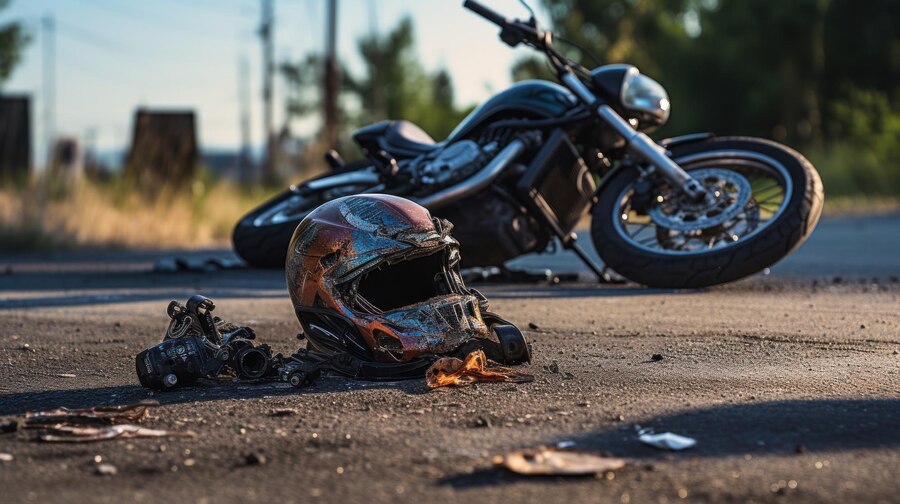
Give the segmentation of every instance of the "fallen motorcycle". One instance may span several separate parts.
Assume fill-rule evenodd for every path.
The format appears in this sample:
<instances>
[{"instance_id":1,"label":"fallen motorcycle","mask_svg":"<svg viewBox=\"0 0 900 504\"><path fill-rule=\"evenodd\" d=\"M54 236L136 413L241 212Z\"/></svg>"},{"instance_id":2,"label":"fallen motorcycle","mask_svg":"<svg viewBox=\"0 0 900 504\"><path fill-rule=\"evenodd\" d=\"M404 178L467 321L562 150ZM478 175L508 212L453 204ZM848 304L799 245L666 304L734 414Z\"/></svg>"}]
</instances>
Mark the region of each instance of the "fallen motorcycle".
<instances>
[{"instance_id":1,"label":"fallen motorcycle","mask_svg":"<svg viewBox=\"0 0 900 504\"><path fill-rule=\"evenodd\" d=\"M472 0L463 5L500 27L500 39L512 47L522 44L544 53L562 85L545 81L523 81L498 94L473 111L443 142L436 142L414 124L404 121L385 121L360 129L353 137L367 157L366 161L345 164L334 151L326 156L335 171L292 187L242 217L233 233L234 250L252 266L283 267L291 234L306 214L324 202L351 194L380 193L402 196L423 205L435 215L455 223L466 266L495 267L524 254L543 251L554 241L575 252L601 279L610 280L608 268L633 281L655 287L703 287L737 280L774 264L798 247L812 232L819 219L824 201L822 182L814 167L800 154L783 145L763 139L695 134L655 142L646 133L666 123L671 110L666 89L631 65L605 65L589 70L554 50L554 33L541 30L533 15L528 21L511 20ZM602 268L577 244L574 229L587 210L591 216L590 232L595 248L606 266Z\"/></svg>"}]
</instances>

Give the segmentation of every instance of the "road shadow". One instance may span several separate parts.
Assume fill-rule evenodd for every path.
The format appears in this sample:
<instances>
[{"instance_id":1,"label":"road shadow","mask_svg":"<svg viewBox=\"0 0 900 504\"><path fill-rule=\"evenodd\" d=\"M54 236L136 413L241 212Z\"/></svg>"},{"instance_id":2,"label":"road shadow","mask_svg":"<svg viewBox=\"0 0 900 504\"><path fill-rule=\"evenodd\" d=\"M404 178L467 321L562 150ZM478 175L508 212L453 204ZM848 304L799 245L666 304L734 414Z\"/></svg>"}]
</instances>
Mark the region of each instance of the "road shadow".
<instances>
[{"instance_id":1,"label":"road shadow","mask_svg":"<svg viewBox=\"0 0 900 504\"><path fill-rule=\"evenodd\" d=\"M608 297L684 294L705 292L705 289L661 289L644 287L635 284L625 285L599 285L595 283L573 283L564 285L504 284L473 284L473 286L482 292L490 299L526 299Z\"/></svg>"},{"instance_id":2,"label":"road shadow","mask_svg":"<svg viewBox=\"0 0 900 504\"><path fill-rule=\"evenodd\" d=\"M574 449L606 452L633 459L637 465L663 460L715 458L750 455L792 455L880 448L895 448L900 446L900 399L820 399L816 400L794 400L732 404L696 409L646 419L638 423L657 432L671 432L695 438L698 444L690 449L678 452L661 451L640 443L634 424L557 439L547 439L544 444L551 445L563 440L575 442ZM483 469L472 473L447 476L440 483L458 488L500 485L527 479L500 469Z\"/></svg>"},{"instance_id":3,"label":"road shadow","mask_svg":"<svg viewBox=\"0 0 900 504\"><path fill-rule=\"evenodd\" d=\"M34 272L0 275L0 310L6 309L80 306L85 305L179 299L201 292L212 298L266 298L287 297L286 285L283 273L275 270L224 270L208 272L92 272ZM16 297L16 292L28 292L28 296Z\"/></svg>"},{"instance_id":4,"label":"road shadow","mask_svg":"<svg viewBox=\"0 0 900 504\"><path fill-rule=\"evenodd\" d=\"M247 399L305 394L331 394L369 389L395 389L410 395L419 395L428 391L422 380L404 380L384 382L363 381L332 375L325 375L310 386L298 389L281 382L226 382L215 384L200 384L163 392L146 389L136 384L115 386L16 393L0 395L0 416L20 416L27 412L55 409L60 407L75 408L129 404L148 399L157 400L163 405L235 399Z\"/></svg>"}]
</instances>

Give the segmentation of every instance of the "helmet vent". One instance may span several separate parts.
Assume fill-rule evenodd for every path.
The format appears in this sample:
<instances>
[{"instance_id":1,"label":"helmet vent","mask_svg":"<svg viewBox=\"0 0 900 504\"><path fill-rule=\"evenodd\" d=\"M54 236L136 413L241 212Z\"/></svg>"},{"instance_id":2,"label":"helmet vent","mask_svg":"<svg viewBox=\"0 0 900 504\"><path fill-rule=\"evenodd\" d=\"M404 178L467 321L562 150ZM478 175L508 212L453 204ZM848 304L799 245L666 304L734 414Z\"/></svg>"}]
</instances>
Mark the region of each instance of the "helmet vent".
<instances>
[{"instance_id":1,"label":"helmet vent","mask_svg":"<svg viewBox=\"0 0 900 504\"><path fill-rule=\"evenodd\" d=\"M369 304L384 312L423 302L448 292L447 286L439 284L446 281L446 277L443 273L445 264L445 251L442 249L432 254L390 264L385 264L363 276L358 283L357 293Z\"/></svg>"},{"instance_id":2,"label":"helmet vent","mask_svg":"<svg viewBox=\"0 0 900 504\"><path fill-rule=\"evenodd\" d=\"M403 347L401 342L395 337L393 337L377 329L374 332L376 339L376 343L379 349L387 353L397 360L402 359L403 353Z\"/></svg>"}]
</instances>

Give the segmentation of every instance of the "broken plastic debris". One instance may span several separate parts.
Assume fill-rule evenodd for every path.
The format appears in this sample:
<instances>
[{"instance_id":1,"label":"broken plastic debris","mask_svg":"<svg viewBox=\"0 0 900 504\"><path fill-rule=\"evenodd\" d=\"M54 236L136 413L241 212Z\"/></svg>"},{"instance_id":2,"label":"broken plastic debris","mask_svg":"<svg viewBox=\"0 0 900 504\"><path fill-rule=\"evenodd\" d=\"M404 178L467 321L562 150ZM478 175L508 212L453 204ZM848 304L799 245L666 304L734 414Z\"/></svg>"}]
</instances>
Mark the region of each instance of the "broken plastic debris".
<instances>
[{"instance_id":1,"label":"broken plastic debris","mask_svg":"<svg viewBox=\"0 0 900 504\"><path fill-rule=\"evenodd\" d=\"M48 442L90 442L117 439L125 439L149 437L196 436L192 431L181 433L171 431L152 429L130 424L123 424L100 427L80 426L63 425L47 426L45 434L40 435L40 440Z\"/></svg>"},{"instance_id":2,"label":"broken plastic debris","mask_svg":"<svg viewBox=\"0 0 900 504\"><path fill-rule=\"evenodd\" d=\"M40 428L45 426L65 423L72 424L117 424L138 422L147 417L149 413L149 408L159 406L159 402L154 400L145 400L134 404L117 406L101 406L92 408L70 409L64 407L53 410L38 412L27 412L25 415L24 428Z\"/></svg>"},{"instance_id":3,"label":"broken plastic debris","mask_svg":"<svg viewBox=\"0 0 900 504\"><path fill-rule=\"evenodd\" d=\"M436 388L446 386L463 386L478 382L505 382L522 383L534 381L534 376L530 374L497 364L488 360L483 350L475 350L467 355L464 361L457 358L449 357L441 358L429 367L425 376L428 388Z\"/></svg>"},{"instance_id":4,"label":"broken plastic debris","mask_svg":"<svg viewBox=\"0 0 900 504\"><path fill-rule=\"evenodd\" d=\"M683 436L669 432L657 434L650 432L644 432L639 435L639 440L644 443L659 449L677 451L693 447L696 443L695 439Z\"/></svg>"},{"instance_id":5,"label":"broken plastic debris","mask_svg":"<svg viewBox=\"0 0 900 504\"><path fill-rule=\"evenodd\" d=\"M626 460L614 457L608 457L594 453L542 447L535 450L527 450L515 451L503 456L496 456L493 461L495 465L504 467L509 470L518 474L538 476L550 476L554 475L571 476L592 475L620 469L626 465Z\"/></svg>"}]
</instances>

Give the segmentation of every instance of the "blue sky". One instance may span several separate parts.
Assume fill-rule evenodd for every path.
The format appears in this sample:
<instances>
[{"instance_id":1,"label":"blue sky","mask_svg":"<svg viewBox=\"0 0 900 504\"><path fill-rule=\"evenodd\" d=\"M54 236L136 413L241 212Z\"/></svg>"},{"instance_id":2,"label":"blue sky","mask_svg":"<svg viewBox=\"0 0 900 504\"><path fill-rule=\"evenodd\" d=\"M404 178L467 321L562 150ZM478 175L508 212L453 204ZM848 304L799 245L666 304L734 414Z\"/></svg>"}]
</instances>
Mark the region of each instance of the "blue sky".
<instances>
[{"instance_id":1,"label":"blue sky","mask_svg":"<svg viewBox=\"0 0 900 504\"><path fill-rule=\"evenodd\" d=\"M35 151L42 151L42 48L41 17L52 15L56 23L57 132L90 140L97 149L123 149L129 142L132 118L135 107L193 108L198 112L200 141L205 148L230 148L239 145L239 60L244 57L249 64L254 144L261 144L261 48L256 32L260 18L260 0L14 0L0 16L0 21L21 20L33 35L23 60L3 89L8 93L24 92L34 94ZM355 39L376 27L383 32L393 27L405 15L411 15L416 25L418 52L427 69L447 67L453 77L459 104L477 103L510 84L509 69L513 61L527 53L526 49L513 50L497 40L497 28L461 7L462 0L339 0L339 52L352 68L360 68ZM276 60L297 59L309 51L323 48L325 0L275 0L276 24ZM526 13L517 0L483 0L498 11L523 18ZM280 124L281 91L276 87L276 124Z\"/></svg>"}]
</instances>

